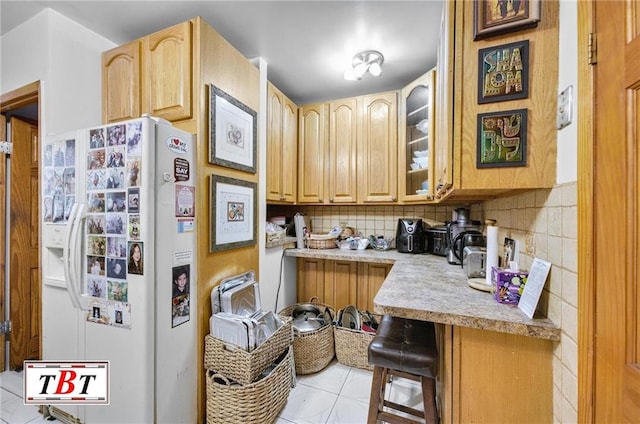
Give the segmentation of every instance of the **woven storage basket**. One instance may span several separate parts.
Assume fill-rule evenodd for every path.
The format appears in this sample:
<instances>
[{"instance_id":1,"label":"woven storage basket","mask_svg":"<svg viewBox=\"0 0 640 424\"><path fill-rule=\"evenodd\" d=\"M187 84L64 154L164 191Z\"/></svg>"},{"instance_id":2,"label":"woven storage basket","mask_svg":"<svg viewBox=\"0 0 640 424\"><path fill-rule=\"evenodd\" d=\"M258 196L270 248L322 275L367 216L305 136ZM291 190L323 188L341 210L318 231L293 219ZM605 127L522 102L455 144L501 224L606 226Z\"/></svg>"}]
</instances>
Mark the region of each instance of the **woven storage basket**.
<instances>
[{"instance_id":1,"label":"woven storage basket","mask_svg":"<svg viewBox=\"0 0 640 424\"><path fill-rule=\"evenodd\" d=\"M335 351L333 325L330 324L313 331L302 332L294 331L293 347L295 367L296 373L301 375L314 373L324 369L331 362L335 355ZM282 317L291 317L293 309L300 304L294 304L285 308L278 313ZM329 306L321 303L309 302L321 309L328 308L332 317L335 317L335 311Z\"/></svg>"},{"instance_id":2,"label":"woven storage basket","mask_svg":"<svg viewBox=\"0 0 640 424\"><path fill-rule=\"evenodd\" d=\"M256 382L247 385L229 384L226 377L211 370L206 371L206 418L207 424L228 424L232 423L245 424L262 424L274 422L287 401L293 380L292 369L292 351L290 347L286 356L271 372L267 377Z\"/></svg>"},{"instance_id":3,"label":"woven storage basket","mask_svg":"<svg viewBox=\"0 0 640 424\"><path fill-rule=\"evenodd\" d=\"M369 365L368 358L368 349L369 345L375 336L375 333L352 329L336 325L334 331L335 347L337 362L351 367L355 367L373 371L373 366ZM379 324L381 320L382 316L378 315L373 315Z\"/></svg>"},{"instance_id":4,"label":"woven storage basket","mask_svg":"<svg viewBox=\"0 0 640 424\"><path fill-rule=\"evenodd\" d=\"M337 237L329 235L318 235L312 234L306 238L306 244L308 248L313 249L330 249L339 247L336 245Z\"/></svg>"},{"instance_id":5,"label":"woven storage basket","mask_svg":"<svg viewBox=\"0 0 640 424\"><path fill-rule=\"evenodd\" d=\"M293 336L290 317L281 317L283 325L274 332L268 339L252 352L248 352L239 347L232 345L210 335L205 335L205 348L204 363L205 369L215 371L242 384L253 383L271 363L275 360L292 344Z\"/></svg>"}]
</instances>

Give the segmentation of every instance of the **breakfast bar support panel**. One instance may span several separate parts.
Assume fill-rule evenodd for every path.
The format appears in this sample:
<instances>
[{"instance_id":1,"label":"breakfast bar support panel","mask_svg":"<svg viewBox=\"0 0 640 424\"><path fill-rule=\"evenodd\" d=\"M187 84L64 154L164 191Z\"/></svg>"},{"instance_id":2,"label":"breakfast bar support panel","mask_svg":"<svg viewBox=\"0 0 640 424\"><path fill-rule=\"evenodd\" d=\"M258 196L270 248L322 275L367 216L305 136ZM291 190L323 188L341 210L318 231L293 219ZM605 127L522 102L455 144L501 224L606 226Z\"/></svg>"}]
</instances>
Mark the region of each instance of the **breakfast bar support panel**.
<instances>
[{"instance_id":1,"label":"breakfast bar support panel","mask_svg":"<svg viewBox=\"0 0 640 424\"><path fill-rule=\"evenodd\" d=\"M553 380L552 376L553 342L549 340L457 326L453 326L453 383L452 390L453 402L452 423L551 423L553 419Z\"/></svg>"}]
</instances>

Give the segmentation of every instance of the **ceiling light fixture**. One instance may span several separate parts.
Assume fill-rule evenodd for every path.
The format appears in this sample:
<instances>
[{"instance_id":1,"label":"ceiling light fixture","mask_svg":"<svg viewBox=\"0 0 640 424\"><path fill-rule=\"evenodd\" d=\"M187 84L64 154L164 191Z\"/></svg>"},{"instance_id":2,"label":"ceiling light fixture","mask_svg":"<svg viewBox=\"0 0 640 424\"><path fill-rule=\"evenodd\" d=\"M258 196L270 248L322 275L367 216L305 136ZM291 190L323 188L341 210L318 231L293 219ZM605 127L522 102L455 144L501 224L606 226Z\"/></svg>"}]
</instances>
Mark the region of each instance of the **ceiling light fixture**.
<instances>
[{"instance_id":1,"label":"ceiling light fixture","mask_svg":"<svg viewBox=\"0 0 640 424\"><path fill-rule=\"evenodd\" d=\"M379 76L382 72L381 66L384 61L384 56L379 51L373 50L368 50L357 53L353 58L351 67L345 71L344 76L345 80L360 80L367 71L374 76Z\"/></svg>"}]
</instances>

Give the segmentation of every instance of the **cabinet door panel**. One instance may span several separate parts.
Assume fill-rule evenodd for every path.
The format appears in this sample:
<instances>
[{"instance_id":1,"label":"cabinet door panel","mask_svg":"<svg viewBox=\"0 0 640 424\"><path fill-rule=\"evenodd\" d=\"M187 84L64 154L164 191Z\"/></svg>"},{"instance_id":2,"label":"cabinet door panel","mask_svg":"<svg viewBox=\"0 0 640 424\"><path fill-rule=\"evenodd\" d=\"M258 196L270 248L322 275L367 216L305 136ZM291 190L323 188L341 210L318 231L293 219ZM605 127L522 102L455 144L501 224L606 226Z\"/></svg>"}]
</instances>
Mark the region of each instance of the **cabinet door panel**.
<instances>
[{"instance_id":1,"label":"cabinet door panel","mask_svg":"<svg viewBox=\"0 0 640 424\"><path fill-rule=\"evenodd\" d=\"M325 273L324 269L325 261L321 259L314 259L304 258L298 260L297 298L298 303L308 302L313 297L317 297L321 303L324 303L324 290Z\"/></svg>"},{"instance_id":2,"label":"cabinet door panel","mask_svg":"<svg viewBox=\"0 0 640 424\"><path fill-rule=\"evenodd\" d=\"M331 261L327 260L325 263L325 282L324 286L325 292L325 303L334 308L336 312L341 309L351 304L355 305L356 301L357 275L357 263L346 261Z\"/></svg>"},{"instance_id":3,"label":"cabinet door panel","mask_svg":"<svg viewBox=\"0 0 640 424\"><path fill-rule=\"evenodd\" d=\"M325 104L306 106L300 109L299 124L299 135L300 139L299 148L298 185L298 203L322 203L324 199L325 167L326 143L326 119Z\"/></svg>"},{"instance_id":4,"label":"cabinet door panel","mask_svg":"<svg viewBox=\"0 0 640 424\"><path fill-rule=\"evenodd\" d=\"M192 117L191 99L192 95L192 39L191 22L187 21L148 36L145 40L146 67L145 71L148 88L146 92L147 107L151 114L173 121Z\"/></svg>"},{"instance_id":5,"label":"cabinet door panel","mask_svg":"<svg viewBox=\"0 0 640 424\"><path fill-rule=\"evenodd\" d=\"M361 189L360 201L365 202L395 202L397 197L397 122L398 118L397 109L397 92L390 92L361 97L362 104L361 109L360 127L359 170L359 185Z\"/></svg>"},{"instance_id":6,"label":"cabinet door panel","mask_svg":"<svg viewBox=\"0 0 640 424\"><path fill-rule=\"evenodd\" d=\"M135 41L102 53L102 68L103 122L107 123L137 118L141 116L141 92L140 79L141 68L140 41Z\"/></svg>"},{"instance_id":7,"label":"cabinet door panel","mask_svg":"<svg viewBox=\"0 0 640 424\"><path fill-rule=\"evenodd\" d=\"M297 147L298 143L297 124L297 106L284 96L283 100L282 123L282 158L281 167L282 171L281 184L281 190L282 200L291 203L296 202L297 166Z\"/></svg>"},{"instance_id":8,"label":"cabinet door panel","mask_svg":"<svg viewBox=\"0 0 640 424\"><path fill-rule=\"evenodd\" d=\"M364 263L358 263L358 281L357 285L358 289L357 296L357 308L360 310L373 312L373 300L384 281L392 265L388 264Z\"/></svg>"},{"instance_id":9,"label":"cabinet door panel","mask_svg":"<svg viewBox=\"0 0 640 424\"><path fill-rule=\"evenodd\" d=\"M281 180L283 163L282 162L282 108L282 95L269 84L268 87L268 126L267 149L267 163L266 200L277 201L281 201Z\"/></svg>"},{"instance_id":10,"label":"cabinet door panel","mask_svg":"<svg viewBox=\"0 0 640 424\"><path fill-rule=\"evenodd\" d=\"M353 98L338 102L329 103L329 125L330 129L329 140L329 170L328 174L329 184L328 194L330 203L355 203L357 198L356 156L357 152L357 98Z\"/></svg>"}]
</instances>

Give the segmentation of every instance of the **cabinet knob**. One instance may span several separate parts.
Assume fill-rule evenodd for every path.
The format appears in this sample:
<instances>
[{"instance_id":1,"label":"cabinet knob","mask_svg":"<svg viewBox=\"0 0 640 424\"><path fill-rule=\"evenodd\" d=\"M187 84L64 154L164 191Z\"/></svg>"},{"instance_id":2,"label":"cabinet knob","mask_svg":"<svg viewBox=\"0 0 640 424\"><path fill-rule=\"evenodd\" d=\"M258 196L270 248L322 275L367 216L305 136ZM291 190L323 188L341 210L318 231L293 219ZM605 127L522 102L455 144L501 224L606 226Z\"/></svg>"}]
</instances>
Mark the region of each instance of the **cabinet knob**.
<instances>
[{"instance_id":1,"label":"cabinet knob","mask_svg":"<svg viewBox=\"0 0 640 424\"><path fill-rule=\"evenodd\" d=\"M323 199L322 198L318 198L318 200L321 204L323 201Z\"/></svg>"},{"instance_id":2,"label":"cabinet knob","mask_svg":"<svg viewBox=\"0 0 640 424\"><path fill-rule=\"evenodd\" d=\"M331 199L330 197L329 202L333 203L334 199L332 197Z\"/></svg>"},{"instance_id":3,"label":"cabinet knob","mask_svg":"<svg viewBox=\"0 0 640 424\"><path fill-rule=\"evenodd\" d=\"M390 200L395 202L396 200L396 196L392 196L391 198L392 199Z\"/></svg>"}]
</instances>

